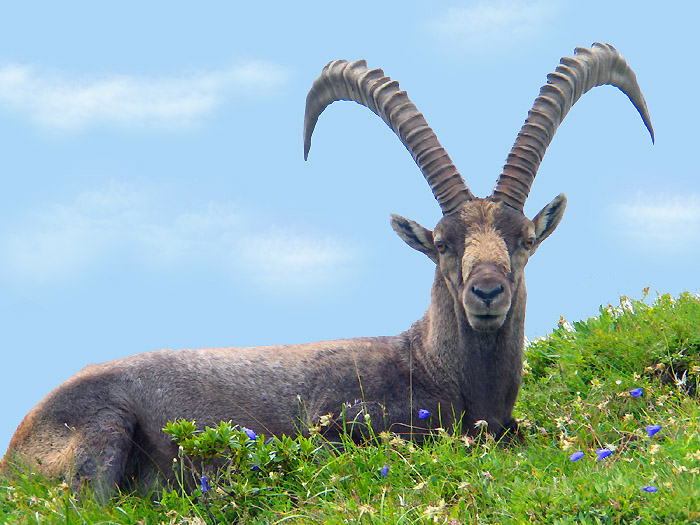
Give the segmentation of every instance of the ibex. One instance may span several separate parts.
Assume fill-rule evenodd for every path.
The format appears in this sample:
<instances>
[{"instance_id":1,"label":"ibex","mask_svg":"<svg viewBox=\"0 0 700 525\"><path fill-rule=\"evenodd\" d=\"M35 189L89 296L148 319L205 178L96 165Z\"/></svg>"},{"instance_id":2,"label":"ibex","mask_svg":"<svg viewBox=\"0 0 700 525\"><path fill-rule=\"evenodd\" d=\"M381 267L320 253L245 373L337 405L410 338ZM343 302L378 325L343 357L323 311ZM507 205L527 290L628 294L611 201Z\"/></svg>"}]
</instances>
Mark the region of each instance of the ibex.
<instances>
[{"instance_id":1,"label":"ibex","mask_svg":"<svg viewBox=\"0 0 700 525\"><path fill-rule=\"evenodd\" d=\"M559 194L530 221L522 211L543 156L563 118L581 95L596 85L612 84L624 92L635 106L654 141L646 104L633 71L612 45L594 44L591 49L577 48L574 58L563 58L540 91L489 198L475 198L422 115L398 86L379 69L369 70L364 62L330 61L308 93L304 123L304 155L307 159L313 129L321 112L336 100L351 100L369 108L387 123L412 155L444 213L432 232L411 220L392 214L391 226L408 245L428 256L436 266L429 309L409 330L392 337L361 338L288 346L161 351L139 354L106 363L89 365L48 394L21 422L1 463L5 471L18 460L46 475L65 478L77 491L85 482L105 497L130 480L145 488L172 477L172 462L178 447L161 430L169 420L194 418L201 427L225 420L271 435L294 434L327 413L335 416L327 431L332 439L361 415L367 414L376 433L385 429L415 437L426 433L439 415L442 427L456 425L464 432L474 432L475 422L483 420L497 437L518 428L512 412L521 382L526 294L523 271L528 259L561 222L567 198ZM431 411L434 420L417 418L419 409Z\"/></svg>"}]
</instances>

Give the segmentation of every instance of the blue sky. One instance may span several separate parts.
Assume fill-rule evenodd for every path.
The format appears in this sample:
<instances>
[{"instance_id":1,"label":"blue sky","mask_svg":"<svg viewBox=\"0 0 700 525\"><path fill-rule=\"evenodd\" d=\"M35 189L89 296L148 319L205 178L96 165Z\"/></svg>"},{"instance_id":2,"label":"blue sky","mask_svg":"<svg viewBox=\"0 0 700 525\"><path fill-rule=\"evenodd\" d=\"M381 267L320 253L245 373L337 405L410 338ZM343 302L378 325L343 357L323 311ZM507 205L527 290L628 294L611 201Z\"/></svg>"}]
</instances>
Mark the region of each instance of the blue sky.
<instances>
[{"instance_id":1,"label":"blue sky","mask_svg":"<svg viewBox=\"0 0 700 525\"><path fill-rule=\"evenodd\" d=\"M633 67L646 98L657 137L654 146L628 98L612 87L598 87L583 97L563 122L542 164L525 209L530 218L561 191L570 202L562 223L525 269L529 295L526 334L531 338L548 333L562 315L571 321L597 313L598 305L617 302L621 294L639 298L647 285L655 293L699 292L700 169L695 161L700 113L694 98L698 81L696 24L700 11L696 3L587 2L585 7L562 1L421 2L362 2L351 9L332 2L250 3L122 2L110 5L91 2L4 6L0 18L0 174L3 184L0 211L0 332L2 336L0 454L22 418L47 392L88 364L155 349L295 343L358 336L395 334L407 328L427 310L434 268L428 258L406 246L389 227L389 213L397 213L433 228L441 212L409 154L385 124L368 110L352 103L335 103L320 117L308 162L303 161L301 129L306 92L329 59L364 59L399 82L430 123L475 195L488 195L538 90L560 58L596 41L613 43Z\"/></svg>"}]
</instances>

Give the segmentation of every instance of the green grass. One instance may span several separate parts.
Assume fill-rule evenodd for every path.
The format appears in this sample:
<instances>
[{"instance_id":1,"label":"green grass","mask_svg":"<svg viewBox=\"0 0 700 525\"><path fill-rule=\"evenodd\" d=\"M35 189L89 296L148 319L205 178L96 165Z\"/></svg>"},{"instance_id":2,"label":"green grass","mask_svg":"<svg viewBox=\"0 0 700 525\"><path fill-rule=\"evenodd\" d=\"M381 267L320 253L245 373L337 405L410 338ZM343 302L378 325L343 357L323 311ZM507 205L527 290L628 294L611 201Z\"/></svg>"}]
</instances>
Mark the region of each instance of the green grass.
<instances>
[{"instance_id":1,"label":"green grass","mask_svg":"<svg viewBox=\"0 0 700 525\"><path fill-rule=\"evenodd\" d=\"M0 523L158 523L181 524L228 523L438 523L700 523L700 405L697 392L700 379L700 297L684 294L676 298L661 295L651 304L622 298L619 307L603 307L597 317L571 324L562 321L549 337L532 342L526 351L525 378L516 409L523 436L522 441L504 448L485 435L473 442L444 429L420 447L387 433L362 446L347 442L342 452L330 452L318 435L266 441L262 435L253 440L241 430L228 425L197 432L182 421L170 428L184 447L175 467L186 480L206 475L212 490L171 491L148 499L124 494L103 507L89 498L76 499L65 486L27 474L15 480L0 480ZM227 469L218 471L205 460L224 450L232 458ZM599 448L613 451L606 459L596 461ZM659 424L662 430L650 437L644 428ZM576 462L568 457L579 450L585 455ZM642 491L642 487L656 486L657 492ZM639 398L629 392L642 388ZM386 478L380 471L387 464Z\"/></svg>"}]
</instances>

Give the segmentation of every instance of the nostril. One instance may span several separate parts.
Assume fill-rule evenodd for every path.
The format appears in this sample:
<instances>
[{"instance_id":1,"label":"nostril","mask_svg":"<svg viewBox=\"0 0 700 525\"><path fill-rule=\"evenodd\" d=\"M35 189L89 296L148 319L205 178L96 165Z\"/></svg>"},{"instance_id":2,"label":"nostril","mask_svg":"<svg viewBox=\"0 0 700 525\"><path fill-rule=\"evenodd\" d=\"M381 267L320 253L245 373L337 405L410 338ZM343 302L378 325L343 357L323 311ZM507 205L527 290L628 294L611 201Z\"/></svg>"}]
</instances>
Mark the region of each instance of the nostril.
<instances>
[{"instance_id":1,"label":"nostril","mask_svg":"<svg viewBox=\"0 0 700 525\"><path fill-rule=\"evenodd\" d=\"M471 286L471 292L485 302L490 302L497 296L504 292L504 288L502 284L498 284L500 285L487 288L476 286Z\"/></svg>"}]
</instances>

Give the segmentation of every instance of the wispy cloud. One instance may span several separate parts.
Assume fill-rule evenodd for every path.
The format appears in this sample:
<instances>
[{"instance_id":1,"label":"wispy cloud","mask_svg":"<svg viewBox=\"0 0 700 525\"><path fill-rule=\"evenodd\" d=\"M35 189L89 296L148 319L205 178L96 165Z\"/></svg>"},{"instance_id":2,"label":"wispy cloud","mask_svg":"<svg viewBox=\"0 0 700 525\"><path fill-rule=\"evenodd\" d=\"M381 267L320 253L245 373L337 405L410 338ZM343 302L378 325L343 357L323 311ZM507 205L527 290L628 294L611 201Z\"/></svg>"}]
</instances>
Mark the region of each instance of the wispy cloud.
<instances>
[{"instance_id":1,"label":"wispy cloud","mask_svg":"<svg viewBox=\"0 0 700 525\"><path fill-rule=\"evenodd\" d=\"M159 206L153 192L113 181L107 188L83 192L68 204L54 204L36 213L22 224L15 224L11 231L0 232L0 273L14 279L43 283L75 278L85 272L115 260L161 268L192 264L216 269L237 279L281 292L318 288L342 277L343 271L355 256L355 251L344 241L321 235L309 234L294 228L261 223L245 211L225 203L210 203L201 209L175 213Z\"/></svg>"},{"instance_id":2,"label":"wispy cloud","mask_svg":"<svg viewBox=\"0 0 700 525\"><path fill-rule=\"evenodd\" d=\"M2 234L3 261L7 265L6 274L43 282L80 272L111 249L116 238L120 237L120 231L136 224L143 218L144 196L123 185L112 183L106 191L91 191L82 193L70 204L57 203L34 213L29 223L12 225L12 230ZM135 232L129 228L129 235Z\"/></svg>"},{"instance_id":3,"label":"wispy cloud","mask_svg":"<svg viewBox=\"0 0 700 525\"><path fill-rule=\"evenodd\" d=\"M440 16L429 22L429 28L434 37L456 51L481 53L486 50L490 51L508 49L541 33L557 12L557 6L554 0L498 0L484 1L472 2L470 6L450 7Z\"/></svg>"},{"instance_id":4,"label":"wispy cloud","mask_svg":"<svg viewBox=\"0 0 700 525\"><path fill-rule=\"evenodd\" d=\"M639 192L630 201L619 203L613 211L622 233L642 251L663 254L670 251L679 252L686 252L690 250L697 250L697 241L700 237L700 194L692 193L683 195L679 194L652 194Z\"/></svg>"},{"instance_id":5,"label":"wispy cloud","mask_svg":"<svg viewBox=\"0 0 700 525\"><path fill-rule=\"evenodd\" d=\"M118 75L101 78L73 78L68 75L40 70L29 65L10 65L0 68L0 106L26 115L39 126L57 131L79 131L94 125L142 126L171 128L190 125L210 113L232 94L254 97L277 90L286 80L286 71L279 65L262 62L250 62L232 68L169 78L154 78Z\"/></svg>"},{"instance_id":6,"label":"wispy cloud","mask_svg":"<svg viewBox=\"0 0 700 525\"><path fill-rule=\"evenodd\" d=\"M272 226L266 234L244 238L241 253L246 263L248 272L260 282L272 287L289 286L293 283L305 284L310 278L319 283L326 283L331 279L343 274L349 262L354 259L354 252L344 243L331 237L313 238L302 235L286 228Z\"/></svg>"}]
</instances>

